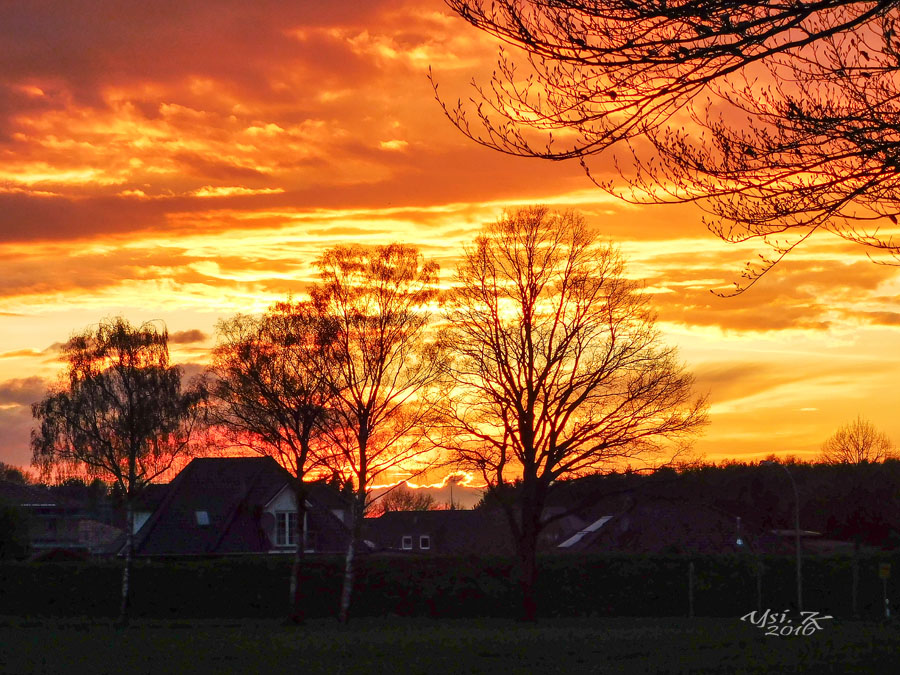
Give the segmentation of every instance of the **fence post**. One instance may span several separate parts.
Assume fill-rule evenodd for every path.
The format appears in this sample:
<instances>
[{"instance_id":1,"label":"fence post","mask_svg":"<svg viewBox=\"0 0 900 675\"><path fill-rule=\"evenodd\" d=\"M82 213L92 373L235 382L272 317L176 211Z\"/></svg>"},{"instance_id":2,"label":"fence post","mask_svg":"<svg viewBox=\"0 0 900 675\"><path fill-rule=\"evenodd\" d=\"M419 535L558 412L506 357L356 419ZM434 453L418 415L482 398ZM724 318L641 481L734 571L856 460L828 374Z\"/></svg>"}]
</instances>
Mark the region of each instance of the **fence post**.
<instances>
[{"instance_id":1,"label":"fence post","mask_svg":"<svg viewBox=\"0 0 900 675\"><path fill-rule=\"evenodd\" d=\"M690 560L688 568L688 584L689 618L694 618L694 581L695 569L694 562Z\"/></svg>"},{"instance_id":2,"label":"fence post","mask_svg":"<svg viewBox=\"0 0 900 675\"><path fill-rule=\"evenodd\" d=\"M761 561L757 558L755 567L757 603L757 611L761 613L762 611L762 580L763 566Z\"/></svg>"}]
</instances>

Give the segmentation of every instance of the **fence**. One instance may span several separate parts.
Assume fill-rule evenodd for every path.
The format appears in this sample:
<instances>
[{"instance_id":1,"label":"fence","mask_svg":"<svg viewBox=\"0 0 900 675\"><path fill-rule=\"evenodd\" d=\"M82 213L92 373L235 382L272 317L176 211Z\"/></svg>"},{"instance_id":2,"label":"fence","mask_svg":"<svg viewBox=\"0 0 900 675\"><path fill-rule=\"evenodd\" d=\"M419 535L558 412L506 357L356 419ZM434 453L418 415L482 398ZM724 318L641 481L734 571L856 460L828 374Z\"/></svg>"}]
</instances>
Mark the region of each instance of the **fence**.
<instances>
[{"instance_id":1,"label":"fence","mask_svg":"<svg viewBox=\"0 0 900 675\"><path fill-rule=\"evenodd\" d=\"M700 557L600 555L596 556L547 556L540 559L536 592L539 611L543 616L689 616L740 616L754 609L793 610L796 595L794 557L704 556ZM516 616L519 605L513 560L485 557L399 557L362 558L353 600L354 615L477 616ZM136 562L132 577L134 615L151 618L262 618L286 615L291 559L273 556ZM58 563L0 563L0 616L116 616L121 569L117 561ZM810 558L803 560L805 608L849 619L851 612L851 557ZM342 559L310 557L303 566L304 603L309 617L334 615L341 581ZM859 615L865 618L883 617L882 583L878 564L888 562L900 573L900 553L861 557L859 564ZM887 587L892 605L900 601L896 580L889 580Z\"/></svg>"}]
</instances>

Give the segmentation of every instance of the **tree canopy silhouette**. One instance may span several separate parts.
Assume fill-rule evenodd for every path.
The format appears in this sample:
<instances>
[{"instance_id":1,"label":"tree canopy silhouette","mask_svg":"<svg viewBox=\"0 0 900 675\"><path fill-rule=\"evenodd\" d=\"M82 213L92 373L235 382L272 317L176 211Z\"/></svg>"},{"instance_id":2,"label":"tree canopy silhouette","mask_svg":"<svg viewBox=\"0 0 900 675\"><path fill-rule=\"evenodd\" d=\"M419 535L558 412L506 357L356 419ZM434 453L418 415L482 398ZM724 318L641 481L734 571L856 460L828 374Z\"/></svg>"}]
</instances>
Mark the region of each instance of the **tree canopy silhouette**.
<instances>
[{"instance_id":1,"label":"tree canopy silhouette","mask_svg":"<svg viewBox=\"0 0 900 675\"><path fill-rule=\"evenodd\" d=\"M436 509L438 506L433 496L425 492L409 488L404 482L390 489L381 496L367 515L369 517L377 517L391 511L427 511Z\"/></svg>"},{"instance_id":2,"label":"tree canopy silhouette","mask_svg":"<svg viewBox=\"0 0 900 675\"><path fill-rule=\"evenodd\" d=\"M870 421L858 416L855 420L842 426L823 444L821 458L824 463L854 465L874 463L882 463L888 459L896 459L897 457L893 443L885 433L878 430Z\"/></svg>"}]
</instances>

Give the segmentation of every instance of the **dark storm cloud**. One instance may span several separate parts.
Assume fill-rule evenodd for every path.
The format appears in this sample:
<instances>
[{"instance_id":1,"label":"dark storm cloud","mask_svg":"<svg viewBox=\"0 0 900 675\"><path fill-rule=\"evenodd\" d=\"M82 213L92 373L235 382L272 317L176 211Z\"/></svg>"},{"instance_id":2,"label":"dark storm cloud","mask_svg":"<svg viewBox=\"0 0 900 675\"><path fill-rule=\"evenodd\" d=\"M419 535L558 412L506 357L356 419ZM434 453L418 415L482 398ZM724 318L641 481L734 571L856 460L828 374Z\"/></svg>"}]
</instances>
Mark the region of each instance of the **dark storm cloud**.
<instances>
[{"instance_id":1,"label":"dark storm cloud","mask_svg":"<svg viewBox=\"0 0 900 675\"><path fill-rule=\"evenodd\" d=\"M36 401L40 400L47 388L47 382L43 379L39 377L29 377L27 378L19 378L0 382L0 405L13 404L24 406L29 406Z\"/></svg>"},{"instance_id":2,"label":"dark storm cloud","mask_svg":"<svg viewBox=\"0 0 900 675\"><path fill-rule=\"evenodd\" d=\"M169 334L169 342L175 344L190 344L202 342L208 339L209 336L203 332L197 329L191 329L189 330L177 331Z\"/></svg>"}]
</instances>

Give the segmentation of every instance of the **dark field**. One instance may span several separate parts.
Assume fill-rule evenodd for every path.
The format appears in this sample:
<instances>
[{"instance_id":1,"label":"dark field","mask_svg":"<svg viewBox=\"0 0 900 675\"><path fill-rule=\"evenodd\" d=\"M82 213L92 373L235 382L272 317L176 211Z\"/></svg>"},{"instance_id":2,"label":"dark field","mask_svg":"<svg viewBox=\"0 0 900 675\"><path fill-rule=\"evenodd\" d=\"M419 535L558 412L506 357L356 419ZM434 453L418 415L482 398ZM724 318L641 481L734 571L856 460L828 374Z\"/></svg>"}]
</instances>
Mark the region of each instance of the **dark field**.
<instances>
[{"instance_id":1,"label":"dark field","mask_svg":"<svg viewBox=\"0 0 900 675\"><path fill-rule=\"evenodd\" d=\"M761 630L734 619L597 618L549 619L531 626L504 619L425 619L389 617L359 619L342 628L331 619L316 619L301 627L289 627L274 621L168 621L138 620L128 629L115 629L111 623L77 619L35 620L12 618L0 620L0 673L126 673L130 675L170 673L409 673L488 673L499 675L514 673L900 673L900 626L867 622L824 622L823 629L808 637L765 637Z\"/></svg>"}]
</instances>

